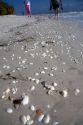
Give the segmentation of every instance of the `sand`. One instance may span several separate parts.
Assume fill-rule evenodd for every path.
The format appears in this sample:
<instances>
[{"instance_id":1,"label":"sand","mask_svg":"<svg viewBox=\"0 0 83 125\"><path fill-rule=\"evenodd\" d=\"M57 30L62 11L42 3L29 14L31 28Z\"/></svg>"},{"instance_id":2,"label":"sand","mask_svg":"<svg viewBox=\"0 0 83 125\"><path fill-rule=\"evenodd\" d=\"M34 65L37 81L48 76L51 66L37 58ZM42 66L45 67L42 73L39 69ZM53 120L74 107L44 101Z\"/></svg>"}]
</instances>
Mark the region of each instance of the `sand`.
<instances>
[{"instance_id":1,"label":"sand","mask_svg":"<svg viewBox=\"0 0 83 125\"><path fill-rule=\"evenodd\" d=\"M29 114L34 122L33 125L44 125L45 123L37 121L36 116L37 118L36 110L41 109L44 115L49 113L50 117L50 121L47 125L83 125L83 67L83 25L78 22L58 19L57 21L54 17L50 17L47 15L43 15L41 16L37 15L32 17L22 16L6 16L0 17L0 124L3 125L7 124L8 125L19 125L23 124L20 119L20 116L25 115L25 116ZM22 105L20 100L19 105L14 105L14 100L19 100L23 95L27 95L29 98L29 102L26 106ZM7 108L10 108L14 111L11 114L7 113ZM34 111L31 110L31 104L35 107Z\"/></svg>"}]
</instances>

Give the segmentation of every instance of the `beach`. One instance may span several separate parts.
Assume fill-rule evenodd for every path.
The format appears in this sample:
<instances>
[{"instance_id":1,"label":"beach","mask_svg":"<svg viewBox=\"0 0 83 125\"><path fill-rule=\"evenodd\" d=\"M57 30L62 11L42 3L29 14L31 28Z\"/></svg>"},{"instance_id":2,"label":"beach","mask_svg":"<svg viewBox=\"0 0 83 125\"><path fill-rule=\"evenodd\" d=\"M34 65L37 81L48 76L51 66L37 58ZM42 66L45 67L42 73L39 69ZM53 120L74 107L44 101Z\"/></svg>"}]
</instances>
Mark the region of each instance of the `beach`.
<instances>
[{"instance_id":1,"label":"beach","mask_svg":"<svg viewBox=\"0 0 83 125\"><path fill-rule=\"evenodd\" d=\"M83 125L83 24L78 21L55 19L54 15L51 16L47 15L35 15L30 17L26 16L20 16L11 15L7 16L0 16L0 124L3 125L7 124L8 125L47 125L45 124L52 125Z\"/></svg>"}]
</instances>

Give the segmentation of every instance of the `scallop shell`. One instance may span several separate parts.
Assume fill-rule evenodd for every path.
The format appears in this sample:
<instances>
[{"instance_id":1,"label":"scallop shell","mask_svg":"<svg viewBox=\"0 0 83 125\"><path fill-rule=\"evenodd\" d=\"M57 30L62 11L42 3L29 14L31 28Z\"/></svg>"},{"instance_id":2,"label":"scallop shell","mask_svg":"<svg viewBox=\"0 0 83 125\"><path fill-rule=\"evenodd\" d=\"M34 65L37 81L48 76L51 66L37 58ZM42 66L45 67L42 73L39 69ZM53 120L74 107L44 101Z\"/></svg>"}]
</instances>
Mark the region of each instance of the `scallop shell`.
<instances>
[{"instance_id":1,"label":"scallop shell","mask_svg":"<svg viewBox=\"0 0 83 125\"><path fill-rule=\"evenodd\" d=\"M50 115L48 114L46 114L43 119L43 123L48 124L49 124L50 120Z\"/></svg>"},{"instance_id":2,"label":"scallop shell","mask_svg":"<svg viewBox=\"0 0 83 125\"><path fill-rule=\"evenodd\" d=\"M27 123L27 119L25 115L24 115L20 117L21 122L25 125Z\"/></svg>"},{"instance_id":3,"label":"scallop shell","mask_svg":"<svg viewBox=\"0 0 83 125\"><path fill-rule=\"evenodd\" d=\"M13 113L13 110L11 108L7 108L6 112L7 110L7 114L8 112L9 114Z\"/></svg>"},{"instance_id":4,"label":"scallop shell","mask_svg":"<svg viewBox=\"0 0 83 125\"><path fill-rule=\"evenodd\" d=\"M25 95L23 98L23 100L21 102L22 105L27 105L29 102L29 97Z\"/></svg>"}]
</instances>

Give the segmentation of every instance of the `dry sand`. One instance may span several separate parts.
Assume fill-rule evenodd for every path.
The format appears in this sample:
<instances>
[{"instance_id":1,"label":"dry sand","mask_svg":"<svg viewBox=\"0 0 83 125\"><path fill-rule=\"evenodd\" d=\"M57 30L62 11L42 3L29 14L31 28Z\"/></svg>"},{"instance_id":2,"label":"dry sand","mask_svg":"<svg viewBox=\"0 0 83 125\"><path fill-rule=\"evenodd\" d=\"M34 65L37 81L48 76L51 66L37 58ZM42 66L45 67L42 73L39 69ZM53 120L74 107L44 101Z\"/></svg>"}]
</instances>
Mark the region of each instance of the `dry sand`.
<instances>
[{"instance_id":1,"label":"dry sand","mask_svg":"<svg viewBox=\"0 0 83 125\"><path fill-rule=\"evenodd\" d=\"M34 121L33 125L45 125L45 123L37 121L36 116L36 109L40 109L46 114L50 114L50 121L47 125L83 125L83 25L78 22L67 21L59 20L55 20L53 17L49 19L49 16L33 16L31 17L5 16L0 18L0 125L22 125L20 118L21 115L25 115L25 116L29 114ZM18 105L14 105L13 100L17 99L18 100L24 93L29 96L29 103L25 106L20 104L21 100ZM7 113L7 108L10 108L14 111L11 114ZM30 109L31 105L35 105L35 112Z\"/></svg>"}]
</instances>

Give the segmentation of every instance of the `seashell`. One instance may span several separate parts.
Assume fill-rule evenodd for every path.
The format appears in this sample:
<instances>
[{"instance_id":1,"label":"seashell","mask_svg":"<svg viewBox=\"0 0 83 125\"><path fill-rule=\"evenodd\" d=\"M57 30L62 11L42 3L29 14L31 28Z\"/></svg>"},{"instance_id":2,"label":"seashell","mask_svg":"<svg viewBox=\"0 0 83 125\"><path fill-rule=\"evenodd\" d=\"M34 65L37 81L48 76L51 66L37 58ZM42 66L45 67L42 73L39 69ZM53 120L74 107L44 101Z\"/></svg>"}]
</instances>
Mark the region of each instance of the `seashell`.
<instances>
[{"instance_id":1,"label":"seashell","mask_svg":"<svg viewBox=\"0 0 83 125\"><path fill-rule=\"evenodd\" d=\"M27 115L26 117L27 121L29 121L31 117L29 116L31 115Z\"/></svg>"},{"instance_id":2,"label":"seashell","mask_svg":"<svg viewBox=\"0 0 83 125\"><path fill-rule=\"evenodd\" d=\"M7 108L6 112L10 114L14 112L13 111L11 108Z\"/></svg>"},{"instance_id":3,"label":"seashell","mask_svg":"<svg viewBox=\"0 0 83 125\"><path fill-rule=\"evenodd\" d=\"M53 91L51 90L50 90L46 93L49 95L53 95Z\"/></svg>"},{"instance_id":4,"label":"seashell","mask_svg":"<svg viewBox=\"0 0 83 125\"><path fill-rule=\"evenodd\" d=\"M67 90L62 90L64 91L61 91L58 93L64 97L67 97L68 95L68 94Z\"/></svg>"},{"instance_id":5,"label":"seashell","mask_svg":"<svg viewBox=\"0 0 83 125\"><path fill-rule=\"evenodd\" d=\"M37 84L40 82L39 79L36 79L35 82Z\"/></svg>"},{"instance_id":6,"label":"seashell","mask_svg":"<svg viewBox=\"0 0 83 125\"><path fill-rule=\"evenodd\" d=\"M30 90L33 91L35 90L35 86L32 86Z\"/></svg>"},{"instance_id":7,"label":"seashell","mask_svg":"<svg viewBox=\"0 0 83 125\"><path fill-rule=\"evenodd\" d=\"M63 90L63 96L66 97L68 96L68 94L67 90Z\"/></svg>"},{"instance_id":8,"label":"seashell","mask_svg":"<svg viewBox=\"0 0 83 125\"><path fill-rule=\"evenodd\" d=\"M31 111L35 111L35 106L33 105L30 106Z\"/></svg>"},{"instance_id":9,"label":"seashell","mask_svg":"<svg viewBox=\"0 0 83 125\"><path fill-rule=\"evenodd\" d=\"M48 124L49 124L50 120L50 115L48 114L46 114L43 119L43 123Z\"/></svg>"},{"instance_id":10,"label":"seashell","mask_svg":"<svg viewBox=\"0 0 83 125\"><path fill-rule=\"evenodd\" d=\"M26 125L31 125L35 122L32 120L30 120L26 122Z\"/></svg>"},{"instance_id":11,"label":"seashell","mask_svg":"<svg viewBox=\"0 0 83 125\"><path fill-rule=\"evenodd\" d=\"M45 71L41 71L41 74L45 74Z\"/></svg>"},{"instance_id":12,"label":"seashell","mask_svg":"<svg viewBox=\"0 0 83 125\"><path fill-rule=\"evenodd\" d=\"M58 84L54 82L54 83L51 84L56 87Z\"/></svg>"},{"instance_id":13,"label":"seashell","mask_svg":"<svg viewBox=\"0 0 83 125\"><path fill-rule=\"evenodd\" d=\"M37 121L39 122L43 122L42 121L44 117L44 114L41 114L43 115L39 115L37 118Z\"/></svg>"},{"instance_id":14,"label":"seashell","mask_svg":"<svg viewBox=\"0 0 83 125\"><path fill-rule=\"evenodd\" d=\"M12 88L11 90L13 94L16 94L17 90L16 86L15 88Z\"/></svg>"},{"instance_id":15,"label":"seashell","mask_svg":"<svg viewBox=\"0 0 83 125\"><path fill-rule=\"evenodd\" d=\"M20 117L20 121L23 122L21 123L25 125L27 123L27 119L25 115L24 115Z\"/></svg>"},{"instance_id":16,"label":"seashell","mask_svg":"<svg viewBox=\"0 0 83 125\"><path fill-rule=\"evenodd\" d=\"M60 123L58 122L54 122L53 125L58 125Z\"/></svg>"},{"instance_id":17,"label":"seashell","mask_svg":"<svg viewBox=\"0 0 83 125\"><path fill-rule=\"evenodd\" d=\"M75 95L78 95L80 92L80 90L78 89L75 90Z\"/></svg>"},{"instance_id":18,"label":"seashell","mask_svg":"<svg viewBox=\"0 0 83 125\"><path fill-rule=\"evenodd\" d=\"M35 73L35 76L39 76L39 73Z\"/></svg>"},{"instance_id":19,"label":"seashell","mask_svg":"<svg viewBox=\"0 0 83 125\"><path fill-rule=\"evenodd\" d=\"M21 102L22 105L27 105L29 102L29 98L26 94L23 98L23 100Z\"/></svg>"},{"instance_id":20,"label":"seashell","mask_svg":"<svg viewBox=\"0 0 83 125\"><path fill-rule=\"evenodd\" d=\"M44 67L45 70L49 69L47 68L49 67Z\"/></svg>"},{"instance_id":21,"label":"seashell","mask_svg":"<svg viewBox=\"0 0 83 125\"><path fill-rule=\"evenodd\" d=\"M53 73L49 73L50 76L54 76Z\"/></svg>"}]
</instances>

